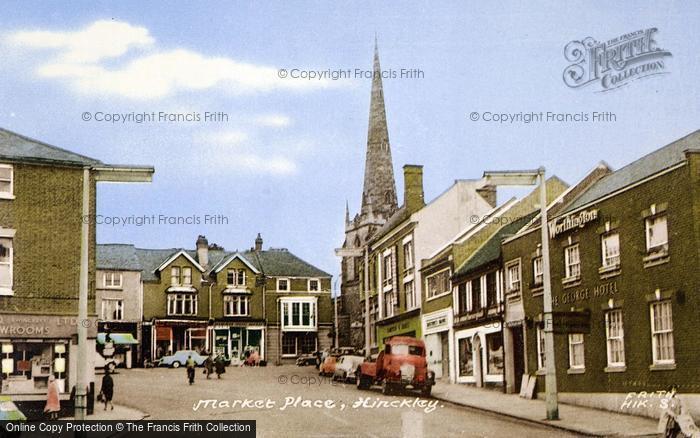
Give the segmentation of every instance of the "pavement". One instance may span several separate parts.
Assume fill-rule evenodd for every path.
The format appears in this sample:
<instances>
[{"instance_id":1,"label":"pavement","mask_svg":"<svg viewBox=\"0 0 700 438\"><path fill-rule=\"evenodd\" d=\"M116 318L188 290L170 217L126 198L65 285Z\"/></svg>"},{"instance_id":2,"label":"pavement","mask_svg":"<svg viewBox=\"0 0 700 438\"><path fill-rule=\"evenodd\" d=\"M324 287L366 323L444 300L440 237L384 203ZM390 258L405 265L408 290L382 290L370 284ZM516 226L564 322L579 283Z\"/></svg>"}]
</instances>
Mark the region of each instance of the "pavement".
<instances>
[{"instance_id":1,"label":"pavement","mask_svg":"<svg viewBox=\"0 0 700 438\"><path fill-rule=\"evenodd\" d=\"M530 400L522 398L515 394L505 394L497 390L480 388L466 385L443 382L438 382L433 388L432 394L434 398L461 406L492 413L520 420L555 428L580 435L605 437L616 436L658 436L657 429L658 421L642 417L620 414L608 411L559 403L559 420L553 421L546 420L546 406L544 400Z\"/></svg>"},{"instance_id":2,"label":"pavement","mask_svg":"<svg viewBox=\"0 0 700 438\"><path fill-rule=\"evenodd\" d=\"M329 377L320 377L315 367L300 367L286 365L253 368L228 367L220 380L215 378L208 380L198 371L194 386L187 385L185 370L163 368L122 370L115 376L114 413L108 411L105 415L116 415L121 407L131 408L134 414L141 412L148 414L148 420L165 420L180 419L217 421L238 419L257 421L257 437L373 437L404 437L409 438L466 436L471 437L522 437L545 438L573 437L581 435L482 410L462 407L435 399L426 399L414 392L383 396L378 386L368 390L358 390L355 385L333 382ZM250 403L264 400L264 405ZM103 415L98 409L95 414Z\"/></svg>"},{"instance_id":3,"label":"pavement","mask_svg":"<svg viewBox=\"0 0 700 438\"><path fill-rule=\"evenodd\" d=\"M133 421L139 421L149 416L148 414L139 410L116 404L114 405L114 409L105 410L103 403L96 402L93 414L88 416L86 420L110 420ZM64 419L74 419L72 418L61 418Z\"/></svg>"}]
</instances>

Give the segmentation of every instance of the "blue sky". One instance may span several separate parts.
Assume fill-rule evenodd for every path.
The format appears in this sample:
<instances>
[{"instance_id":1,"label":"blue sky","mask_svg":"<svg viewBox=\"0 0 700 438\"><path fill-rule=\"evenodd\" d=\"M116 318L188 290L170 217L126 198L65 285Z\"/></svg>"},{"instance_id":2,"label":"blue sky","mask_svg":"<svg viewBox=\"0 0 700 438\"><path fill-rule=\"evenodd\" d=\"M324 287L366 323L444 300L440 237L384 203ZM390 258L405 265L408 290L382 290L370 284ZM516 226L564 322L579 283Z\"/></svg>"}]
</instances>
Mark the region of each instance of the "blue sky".
<instances>
[{"instance_id":1,"label":"blue sky","mask_svg":"<svg viewBox=\"0 0 700 438\"><path fill-rule=\"evenodd\" d=\"M621 2L612 8L608 2L498 2L277 2L217 2L144 4L140 2L76 2L68 3L3 2L0 33L0 126L111 163L150 164L157 169L152 185L103 185L99 187L98 213L107 216L199 216L218 213L230 219L228 225L156 226L98 226L98 242L130 242L142 247L193 247L198 233L229 249L248 249L259 231L268 246L285 247L336 276L339 264L332 251L342 243L346 198L353 213L359 209L369 102L370 79L308 80L276 77L278 69L326 70L371 69L374 32L378 33L383 70L421 69L422 78L384 80L385 96L398 192L401 199L403 163L424 164L426 199L434 198L458 178L479 178L485 169L533 168L542 165L571 184L602 160L617 168L700 127L698 82L700 34L696 31L700 16L698 3ZM597 93L593 87L569 88L562 81L565 44L590 36L600 41L654 26L657 45L673 54L664 60L668 74L647 78L611 92ZM469 120L470 112L488 113L548 112L577 114L608 110L616 115L616 122L500 123ZM228 122L114 123L82 120L82 113L184 113L227 112Z\"/></svg>"}]
</instances>

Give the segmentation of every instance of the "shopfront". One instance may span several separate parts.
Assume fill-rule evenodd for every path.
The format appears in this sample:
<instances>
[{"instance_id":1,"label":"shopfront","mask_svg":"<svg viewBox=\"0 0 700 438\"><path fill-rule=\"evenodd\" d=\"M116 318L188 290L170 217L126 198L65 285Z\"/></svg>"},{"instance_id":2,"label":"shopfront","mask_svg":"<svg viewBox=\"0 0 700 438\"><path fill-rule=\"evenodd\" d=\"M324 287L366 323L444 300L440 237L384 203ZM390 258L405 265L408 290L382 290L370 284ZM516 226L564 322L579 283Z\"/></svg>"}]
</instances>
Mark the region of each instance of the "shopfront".
<instances>
[{"instance_id":1,"label":"shopfront","mask_svg":"<svg viewBox=\"0 0 700 438\"><path fill-rule=\"evenodd\" d=\"M419 313L411 310L410 315L404 314L378 321L376 325L377 337L381 349L386 341L395 336L408 336L420 339L422 335L422 325Z\"/></svg>"},{"instance_id":2,"label":"shopfront","mask_svg":"<svg viewBox=\"0 0 700 438\"><path fill-rule=\"evenodd\" d=\"M50 376L56 377L60 391L66 398L75 382L77 370L77 318L60 316L0 314L0 361L1 365L0 382L0 393L17 396L12 398L19 400L33 400L45 397ZM89 350L95 350L96 320L92 318L87 321ZM94 370L88 366L88 382L94 382Z\"/></svg>"},{"instance_id":3,"label":"shopfront","mask_svg":"<svg viewBox=\"0 0 700 438\"><path fill-rule=\"evenodd\" d=\"M264 326L243 326L230 326L218 324L213 327L212 333L213 339L213 354L222 354L234 363L242 360L247 352L257 351L261 358L264 358Z\"/></svg>"},{"instance_id":4,"label":"shopfront","mask_svg":"<svg viewBox=\"0 0 700 438\"><path fill-rule=\"evenodd\" d=\"M193 350L199 352L204 352L209 351L208 332L208 325L206 321L190 320L156 320L151 330L151 334L153 341L153 359L156 360L166 355L171 354L179 350Z\"/></svg>"},{"instance_id":5,"label":"shopfront","mask_svg":"<svg viewBox=\"0 0 700 438\"><path fill-rule=\"evenodd\" d=\"M449 366L454 346L450 339L452 323L452 309L451 308L427 314L422 317L422 326L426 347L426 355L429 369L435 372L436 378L451 378L450 366Z\"/></svg>"},{"instance_id":6,"label":"shopfront","mask_svg":"<svg viewBox=\"0 0 700 438\"><path fill-rule=\"evenodd\" d=\"M504 374L504 355L503 340L500 322L493 322L482 326L458 330L455 333L457 360L457 382L473 384L479 387L490 385L502 385Z\"/></svg>"}]
</instances>

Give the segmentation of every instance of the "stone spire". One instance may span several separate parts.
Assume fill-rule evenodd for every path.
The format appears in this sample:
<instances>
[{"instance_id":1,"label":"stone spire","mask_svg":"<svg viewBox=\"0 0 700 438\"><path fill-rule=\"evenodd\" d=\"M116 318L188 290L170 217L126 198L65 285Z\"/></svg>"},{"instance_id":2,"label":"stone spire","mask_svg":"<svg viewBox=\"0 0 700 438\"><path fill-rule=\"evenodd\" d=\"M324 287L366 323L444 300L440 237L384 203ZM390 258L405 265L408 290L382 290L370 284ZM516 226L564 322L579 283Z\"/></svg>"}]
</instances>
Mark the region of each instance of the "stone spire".
<instances>
[{"instance_id":1,"label":"stone spire","mask_svg":"<svg viewBox=\"0 0 700 438\"><path fill-rule=\"evenodd\" d=\"M380 219L387 219L397 208L396 190L386 116L381 71L376 36L375 41L372 84L365 168L361 215L365 217L373 215Z\"/></svg>"}]
</instances>

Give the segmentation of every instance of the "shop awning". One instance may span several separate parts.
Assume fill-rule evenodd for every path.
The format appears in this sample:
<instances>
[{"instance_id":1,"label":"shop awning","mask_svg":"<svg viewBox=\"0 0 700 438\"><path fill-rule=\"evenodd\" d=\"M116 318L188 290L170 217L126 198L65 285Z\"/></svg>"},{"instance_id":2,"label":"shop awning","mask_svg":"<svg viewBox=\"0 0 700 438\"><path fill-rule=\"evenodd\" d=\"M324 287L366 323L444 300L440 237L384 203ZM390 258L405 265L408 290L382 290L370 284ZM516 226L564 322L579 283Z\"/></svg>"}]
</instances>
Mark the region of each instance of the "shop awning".
<instances>
[{"instance_id":1,"label":"shop awning","mask_svg":"<svg viewBox=\"0 0 700 438\"><path fill-rule=\"evenodd\" d=\"M8 396L0 396L0 421L26 421L27 419L24 414L20 411Z\"/></svg>"},{"instance_id":2,"label":"shop awning","mask_svg":"<svg viewBox=\"0 0 700 438\"><path fill-rule=\"evenodd\" d=\"M128 333L110 333L110 338L112 342L116 345L123 345L138 344L138 341L134 338L132 334ZM97 344L104 345L105 343L106 333L97 333Z\"/></svg>"}]
</instances>

